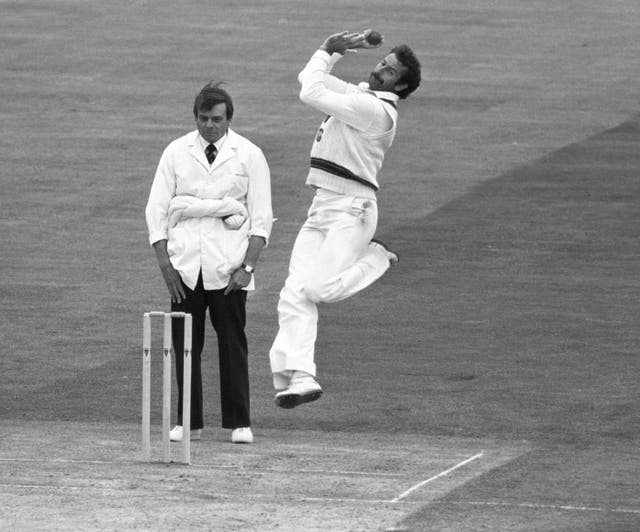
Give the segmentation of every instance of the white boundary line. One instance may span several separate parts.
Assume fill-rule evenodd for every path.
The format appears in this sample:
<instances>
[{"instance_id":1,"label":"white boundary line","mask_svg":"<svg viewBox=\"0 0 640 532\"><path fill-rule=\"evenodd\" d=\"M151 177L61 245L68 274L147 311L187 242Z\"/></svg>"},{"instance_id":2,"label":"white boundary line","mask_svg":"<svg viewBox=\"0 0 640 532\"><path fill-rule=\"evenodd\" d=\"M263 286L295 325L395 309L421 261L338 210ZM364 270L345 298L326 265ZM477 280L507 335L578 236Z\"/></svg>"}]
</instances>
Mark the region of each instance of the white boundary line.
<instances>
[{"instance_id":1,"label":"white boundary line","mask_svg":"<svg viewBox=\"0 0 640 532\"><path fill-rule=\"evenodd\" d=\"M464 460L448 469L413 486L401 494L390 501L391 502L395 503L400 501L418 489L431 482L447 475L457 469L483 456L485 452L481 452Z\"/></svg>"}]
</instances>

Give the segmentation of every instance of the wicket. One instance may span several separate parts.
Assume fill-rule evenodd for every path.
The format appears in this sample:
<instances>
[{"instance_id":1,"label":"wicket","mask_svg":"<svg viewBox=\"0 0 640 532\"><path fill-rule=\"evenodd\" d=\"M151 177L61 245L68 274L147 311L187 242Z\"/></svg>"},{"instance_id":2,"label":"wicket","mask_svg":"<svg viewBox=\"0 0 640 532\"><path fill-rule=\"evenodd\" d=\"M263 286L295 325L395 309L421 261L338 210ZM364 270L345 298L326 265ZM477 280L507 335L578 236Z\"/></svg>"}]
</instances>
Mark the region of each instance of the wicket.
<instances>
[{"instance_id":1,"label":"wicket","mask_svg":"<svg viewBox=\"0 0 640 532\"><path fill-rule=\"evenodd\" d=\"M170 435L171 393L171 359L172 337L172 318L184 318L184 360L182 416L183 420L183 437L182 441L183 463L190 464L190 426L191 404L191 379L192 319L191 314L180 312L171 312L154 311L143 313L143 357L142 380L142 454L145 461L151 461L150 428L150 403L151 387L150 383L151 367L151 317L163 317L164 321L163 344L163 379L162 402L162 462L170 462Z\"/></svg>"}]
</instances>

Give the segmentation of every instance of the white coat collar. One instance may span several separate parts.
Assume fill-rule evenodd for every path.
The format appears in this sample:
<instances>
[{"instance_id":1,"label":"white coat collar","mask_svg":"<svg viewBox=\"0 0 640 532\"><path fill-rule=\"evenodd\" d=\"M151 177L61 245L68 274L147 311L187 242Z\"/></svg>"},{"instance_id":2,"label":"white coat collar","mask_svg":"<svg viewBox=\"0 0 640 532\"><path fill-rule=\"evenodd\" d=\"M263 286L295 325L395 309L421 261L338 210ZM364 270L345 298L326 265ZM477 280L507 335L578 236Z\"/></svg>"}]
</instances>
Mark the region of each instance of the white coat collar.
<instances>
[{"instance_id":1,"label":"white coat collar","mask_svg":"<svg viewBox=\"0 0 640 532\"><path fill-rule=\"evenodd\" d=\"M239 140L240 136L229 127L226 137L214 162L210 167L200 141L201 137L196 129L189 134L187 142L190 154L208 169L212 170L233 156L238 148Z\"/></svg>"}]
</instances>

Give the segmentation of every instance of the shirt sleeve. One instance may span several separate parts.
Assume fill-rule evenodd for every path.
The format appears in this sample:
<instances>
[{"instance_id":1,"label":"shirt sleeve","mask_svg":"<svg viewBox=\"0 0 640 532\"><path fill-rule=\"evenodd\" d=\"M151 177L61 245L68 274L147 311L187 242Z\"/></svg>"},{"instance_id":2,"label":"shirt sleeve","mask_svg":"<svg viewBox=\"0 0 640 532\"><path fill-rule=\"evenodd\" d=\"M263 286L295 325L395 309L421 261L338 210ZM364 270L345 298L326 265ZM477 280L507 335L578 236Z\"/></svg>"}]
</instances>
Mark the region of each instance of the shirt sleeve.
<instances>
[{"instance_id":1,"label":"shirt sleeve","mask_svg":"<svg viewBox=\"0 0 640 532\"><path fill-rule=\"evenodd\" d=\"M272 229L273 219L271 195L270 174L268 165L263 153L258 147L254 147L248 160L249 182L246 199L247 203L247 208L251 222L250 235L253 236L263 237L268 245L270 235Z\"/></svg>"},{"instance_id":2,"label":"shirt sleeve","mask_svg":"<svg viewBox=\"0 0 640 532\"><path fill-rule=\"evenodd\" d=\"M169 146L163 153L161 157L154 177L145 211L145 215L149 236L149 241L151 245L160 240L168 239L168 212L171 199L175 196L176 184L175 178L171 166L171 151Z\"/></svg>"},{"instance_id":3,"label":"shirt sleeve","mask_svg":"<svg viewBox=\"0 0 640 532\"><path fill-rule=\"evenodd\" d=\"M338 79L330 74L332 68L342 56L338 54L331 56L323 50L316 51L298 77L301 86L300 97L302 102L326 114L331 115L359 130L366 132L376 133L388 130L390 126L388 116L383 107L382 103L372 94L361 90L356 86Z\"/></svg>"}]
</instances>

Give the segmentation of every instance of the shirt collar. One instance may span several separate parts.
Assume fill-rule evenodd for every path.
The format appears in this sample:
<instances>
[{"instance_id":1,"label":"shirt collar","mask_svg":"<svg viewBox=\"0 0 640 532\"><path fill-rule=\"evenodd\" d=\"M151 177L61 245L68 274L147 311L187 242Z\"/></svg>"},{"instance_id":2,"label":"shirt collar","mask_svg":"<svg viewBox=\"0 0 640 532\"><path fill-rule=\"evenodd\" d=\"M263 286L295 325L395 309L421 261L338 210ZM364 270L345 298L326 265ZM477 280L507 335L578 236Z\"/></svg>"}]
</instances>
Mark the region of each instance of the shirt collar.
<instances>
[{"instance_id":1,"label":"shirt collar","mask_svg":"<svg viewBox=\"0 0 640 532\"><path fill-rule=\"evenodd\" d=\"M372 93L378 98L384 100L389 100L393 102L399 101L399 96L395 93L387 91L376 91L369 89L369 84L366 82L362 82L357 85L361 89Z\"/></svg>"},{"instance_id":2,"label":"shirt collar","mask_svg":"<svg viewBox=\"0 0 640 532\"><path fill-rule=\"evenodd\" d=\"M216 148L217 152L219 152L226 139L229 133L225 133L222 137L215 142L214 145ZM197 142L202 149L204 151L209 144L198 132L197 137Z\"/></svg>"}]
</instances>

